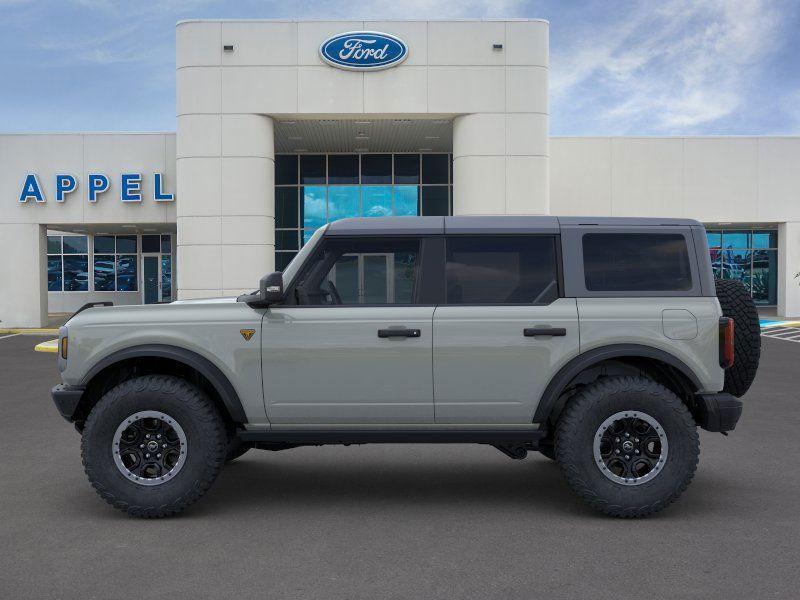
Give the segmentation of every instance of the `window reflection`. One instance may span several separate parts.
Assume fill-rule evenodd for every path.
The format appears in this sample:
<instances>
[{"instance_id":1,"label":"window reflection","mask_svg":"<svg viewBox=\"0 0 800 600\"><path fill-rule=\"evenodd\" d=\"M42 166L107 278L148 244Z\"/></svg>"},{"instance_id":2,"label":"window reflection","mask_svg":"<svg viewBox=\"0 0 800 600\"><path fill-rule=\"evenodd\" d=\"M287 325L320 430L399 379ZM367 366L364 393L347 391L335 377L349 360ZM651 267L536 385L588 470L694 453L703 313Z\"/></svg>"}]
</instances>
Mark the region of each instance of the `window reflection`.
<instances>
[{"instance_id":1,"label":"window reflection","mask_svg":"<svg viewBox=\"0 0 800 600\"><path fill-rule=\"evenodd\" d=\"M749 290L756 304L763 305L775 305L777 301L777 230L712 230L707 232L711 261L715 278L739 280Z\"/></svg>"},{"instance_id":2,"label":"window reflection","mask_svg":"<svg viewBox=\"0 0 800 600\"><path fill-rule=\"evenodd\" d=\"M384 217L392 215L392 190L391 186L362 186L362 207L361 216L370 217Z\"/></svg>"}]
</instances>

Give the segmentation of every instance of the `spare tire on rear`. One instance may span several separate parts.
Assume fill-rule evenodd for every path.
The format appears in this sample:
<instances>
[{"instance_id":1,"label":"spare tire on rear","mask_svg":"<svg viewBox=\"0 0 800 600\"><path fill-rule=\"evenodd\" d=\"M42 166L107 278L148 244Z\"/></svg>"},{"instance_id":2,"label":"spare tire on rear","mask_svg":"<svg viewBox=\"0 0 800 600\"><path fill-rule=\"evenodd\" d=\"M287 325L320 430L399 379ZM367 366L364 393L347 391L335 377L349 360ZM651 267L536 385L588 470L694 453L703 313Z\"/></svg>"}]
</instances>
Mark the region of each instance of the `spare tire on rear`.
<instances>
[{"instance_id":1,"label":"spare tire on rear","mask_svg":"<svg viewBox=\"0 0 800 600\"><path fill-rule=\"evenodd\" d=\"M715 280L716 294L724 316L734 319L734 365L725 371L724 391L738 397L745 394L754 380L759 364L761 344L759 317L754 303L748 291L741 282L734 280L722 280Z\"/></svg>"}]
</instances>

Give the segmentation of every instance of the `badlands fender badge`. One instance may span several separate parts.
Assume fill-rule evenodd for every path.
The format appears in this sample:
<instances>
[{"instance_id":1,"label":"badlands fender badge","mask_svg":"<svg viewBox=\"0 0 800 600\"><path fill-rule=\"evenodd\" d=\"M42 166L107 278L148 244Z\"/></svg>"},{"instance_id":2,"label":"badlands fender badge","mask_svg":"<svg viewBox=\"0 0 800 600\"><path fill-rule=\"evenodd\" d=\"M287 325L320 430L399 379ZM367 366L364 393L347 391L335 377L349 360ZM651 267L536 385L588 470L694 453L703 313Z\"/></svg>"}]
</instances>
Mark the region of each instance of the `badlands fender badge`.
<instances>
[{"instance_id":1,"label":"badlands fender badge","mask_svg":"<svg viewBox=\"0 0 800 600\"><path fill-rule=\"evenodd\" d=\"M250 341L250 340L253 336L255 333L255 329L241 329L240 332L245 341Z\"/></svg>"}]
</instances>

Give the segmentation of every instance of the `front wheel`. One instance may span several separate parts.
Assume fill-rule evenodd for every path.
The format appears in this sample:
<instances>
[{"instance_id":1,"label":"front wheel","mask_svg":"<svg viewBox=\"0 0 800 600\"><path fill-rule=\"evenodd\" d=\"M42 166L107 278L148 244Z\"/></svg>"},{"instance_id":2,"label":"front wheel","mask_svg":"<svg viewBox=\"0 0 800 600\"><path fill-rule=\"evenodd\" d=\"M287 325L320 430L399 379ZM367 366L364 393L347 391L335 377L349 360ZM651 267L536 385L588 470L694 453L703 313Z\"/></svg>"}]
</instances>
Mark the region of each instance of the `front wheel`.
<instances>
[{"instance_id":1,"label":"front wheel","mask_svg":"<svg viewBox=\"0 0 800 600\"><path fill-rule=\"evenodd\" d=\"M100 496L113 506L133 516L153 518L173 515L181 512L204 495L216 478L224 462L227 448L224 424L213 402L198 388L180 378L163 375L148 375L126 381L107 392L93 408L86 422L82 438L82 454L84 467L90 482Z\"/></svg>"},{"instance_id":2,"label":"front wheel","mask_svg":"<svg viewBox=\"0 0 800 600\"><path fill-rule=\"evenodd\" d=\"M610 377L587 386L568 403L557 424L555 440L556 458L569 485L594 508L608 515L628 518L648 516L664 508L679 497L693 479L699 456L699 438L696 426L687 408L674 393L647 377Z\"/></svg>"}]
</instances>

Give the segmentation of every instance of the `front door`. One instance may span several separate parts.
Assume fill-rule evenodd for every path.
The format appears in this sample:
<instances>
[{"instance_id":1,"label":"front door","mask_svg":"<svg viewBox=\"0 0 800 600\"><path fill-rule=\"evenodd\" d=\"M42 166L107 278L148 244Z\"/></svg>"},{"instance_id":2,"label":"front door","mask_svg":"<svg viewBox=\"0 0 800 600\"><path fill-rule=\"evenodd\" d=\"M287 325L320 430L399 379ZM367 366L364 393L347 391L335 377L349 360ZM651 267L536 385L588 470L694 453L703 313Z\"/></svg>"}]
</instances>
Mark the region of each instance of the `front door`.
<instances>
[{"instance_id":1,"label":"front door","mask_svg":"<svg viewBox=\"0 0 800 600\"><path fill-rule=\"evenodd\" d=\"M262 331L262 366L265 401L268 418L274 424L416 424L433 422L432 329L433 305L424 306L419 303L421 239L401 238L324 239L307 262L297 284L288 290L289 304L269 308L264 317Z\"/></svg>"},{"instance_id":2,"label":"front door","mask_svg":"<svg viewBox=\"0 0 800 600\"><path fill-rule=\"evenodd\" d=\"M559 298L556 236L454 236L446 238L446 303L436 309L434 317L434 382L436 423L453 424L530 424L538 401L554 372L579 351L578 316L575 298Z\"/></svg>"}]
</instances>

